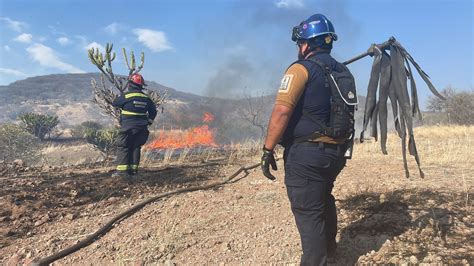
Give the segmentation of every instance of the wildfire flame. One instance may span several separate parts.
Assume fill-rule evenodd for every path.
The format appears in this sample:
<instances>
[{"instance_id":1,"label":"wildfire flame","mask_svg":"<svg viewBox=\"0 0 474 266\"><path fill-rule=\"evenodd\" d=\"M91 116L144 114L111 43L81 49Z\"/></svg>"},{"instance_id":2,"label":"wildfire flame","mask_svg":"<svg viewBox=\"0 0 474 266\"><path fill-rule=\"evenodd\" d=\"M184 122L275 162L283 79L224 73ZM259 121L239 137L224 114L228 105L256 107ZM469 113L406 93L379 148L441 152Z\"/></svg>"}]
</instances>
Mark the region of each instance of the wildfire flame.
<instances>
[{"instance_id":1,"label":"wildfire flame","mask_svg":"<svg viewBox=\"0 0 474 266\"><path fill-rule=\"evenodd\" d=\"M189 148L193 148L201 146L210 146L214 147L218 146L215 141L214 136L215 130L210 129L208 125L204 125L202 126L196 127L186 130L165 130L159 131L158 136L146 147L149 149L170 149ZM203 122L208 123L214 121L214 115L210 113L205 112L203 116Z\"/></svg>"},{"instance_id":2,"label":"wildfire flame","mask_svg":"<svg viewBox=\"0 0 474 266\"><path fill-rule=\"evenodd\" d=\"M214 115L208 112L205 112L203 116L203 122L206 123L212 122L214 119L215 118Z\"/></svg>"}]
</instances>

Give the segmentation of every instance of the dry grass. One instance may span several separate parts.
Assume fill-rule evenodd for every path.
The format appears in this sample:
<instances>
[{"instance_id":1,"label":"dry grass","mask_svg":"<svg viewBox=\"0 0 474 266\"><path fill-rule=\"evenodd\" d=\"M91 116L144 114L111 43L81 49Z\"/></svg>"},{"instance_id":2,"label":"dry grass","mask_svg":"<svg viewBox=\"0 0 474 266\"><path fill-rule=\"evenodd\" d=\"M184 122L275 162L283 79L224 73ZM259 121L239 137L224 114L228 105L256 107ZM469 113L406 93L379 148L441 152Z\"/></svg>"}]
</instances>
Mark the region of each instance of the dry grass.
<instances>
[{"instance_id":1,"label":"dry grass","mask_svg":"<svg viewBox=\"0 0 474 266\"><path fill-rule=\"evenodd\" d=\"M466 191L473 187L474 174L473 159L471 155L474 147L474 126L453 126L433 126L419 127L415 129L415 137L419 154L421 159L422 168L427 173L449 176L459 176L458 181L462 182ZM191 162L206 162L214 160L225 161L229 164L235 164L242 160L256 162L261 158L261 148L263 144L261 140L248 140L242 143L233 143L218 147L207 147L161 150L157 152L146 148L142 150L142 160L141 165L145 167L175 164L179 165ZM375 168L391 167L391 175L403 177L404 173L401 151L401 139L393 132L389 134L387 146L389 155L383 155L380 148L380 142L373 141L355 145L353 157L353 161L367 162L368 167ZM42 164L49 165L75 165L85 163L96 162L102 158L100 153L96 151L88 144L74 146L61 144L52 144L42 149ZM414 157L407 155L410 172L413 176L418 175ZM277 148L275 157L282 157L282 148Z\"/></svg>"},{"instance_id":2,"label":"dry grass","mask_svg":"<svg viewBox=\"0 0 474 266\"><path fill-rule=\"evenodd\" d=\"M420 127L415 130L415 136L419 143L419 151L423 156L425 164L448 165L454 165L471 166L473 162L472 151L474 147L474 126L436 126L434 127Z\"/></svg>"},{"instance_id":3,"label":"dry grass","mask_svg":"<svg viewBox=\"0 0 474 266\"><path fill-rule=\"evenodd\" d=\"M428 166L470 167L473 163L472 150L474 147L474 126L428 126L415 128L415 138L419 155L421 159L422 164ZM372 142L356 145L354 155L354 159L370 160L377 160L386 156L381 153L380 142ZM388 135L387 149L389 153L388 157L392 160L401 160L401 140L394 132Z\"/></svg>"},{"instance_id":4,"label":"dry grass","mask_svg":"<svg viewBox=\"0 0 474 266\"><path fill-rule=\"evenodd\" d=\"M142 151L142 156L141 165L147 167L160 165L158 166L173 164L180 164L198 161L205 162L217 160L227 161L228 164L232 164L237 161L248 160L252 160L257 161L261 155L261 148L263 144L261 140L248 140L242 143L235 143L224 145L220 147L208 147L204 146L195 148L171 149L162 150L145 148Z\"/></svg>"},{"instance_id":5,"label":"dry grass","mask_svg":"<svg viewBox=\"0 0 474 266\"><path fill-rule=\"evenodd\" d=\"M443 191L448 193L462 191L465 196L465 206L470 206L472 201L470 195L474 186L474 169L472 155L472 150L474 146L474 126L426 126L415 128L415 138L421 162L421 167L425 174L425 179L420 179L415 159L407 153L407 159L411 179L405 180L401 149L401 139L394 133L389 134L387 143L388 155L383 155L380 146L380 142L373 141L355 145L353 157L347 164L346 168L338 179L338 187L341 191L341 195L352 195L376 193L390 193L401 188L418 190L429 186L431 190L439 192Z\"/></svg>"},{"instance_id":6,"label":"dry grass","mask_svg":"<svg viewBox=\"0 0 474 266\"><path fill-rule=\"evenodd\" d=\"M39 163L42 165L56 166L73 165L79 165L81 164L98 162L103 160L103 155L98 151L90 144L71 145L63 144L49 144L41 150L41 160Z\"/></svg>"},{"instance_id":7,"label":"dry grass","mask_svg":"<svg viewBox=\"0 0 474 266\"><path fill-rule=\"evenodd\" d=\"M471 154L474 147L474 126L427 126L415 128L415 138L422 165L425 167L459 167L465 170L471 170L471 172L466 172L466 177L468 181L473 174L471 165L474 163ZM261 140L248 140L242 143L234 143L226 145L220 148L210 147L202 147L193 149L173 150L163 150L158 154L154 153L149 150L143 151L143 165L179 163L184 163L197 157L203 161L207 161L215 159L226 159L229 164L243 158L247 158L251 160L257 161L261 155L261 148L263 144ZM380 146L380 142L368 141L362 144L356 144L354 149L353 160L361 160L369 162L376 162L383 166L385 162L391 162L402 163L401 148L401 139L393 132L388 135L387 149L390 155L383 155ZM407 155L409 165L411 172L416 173L416 165L412 156ZM276 157L282 157L282 149L276 149ZM399 173L403 173L402 167Z\"/></svg>"},{"instance_id":8,"label":"dry grass","mask_svg":"<svg viewBox=\"0 0 474 266\"><path fill-rule=\"evenodd\" d=\"M240 143L231 144L226 147L230 152L228 156L228 163L230 164L237 160L244 158L247 158L251 160L257 160L260 155L261 157L261 151L263 144L262 140L247 140L246 142Z\"/></svg>"}]
</instances>

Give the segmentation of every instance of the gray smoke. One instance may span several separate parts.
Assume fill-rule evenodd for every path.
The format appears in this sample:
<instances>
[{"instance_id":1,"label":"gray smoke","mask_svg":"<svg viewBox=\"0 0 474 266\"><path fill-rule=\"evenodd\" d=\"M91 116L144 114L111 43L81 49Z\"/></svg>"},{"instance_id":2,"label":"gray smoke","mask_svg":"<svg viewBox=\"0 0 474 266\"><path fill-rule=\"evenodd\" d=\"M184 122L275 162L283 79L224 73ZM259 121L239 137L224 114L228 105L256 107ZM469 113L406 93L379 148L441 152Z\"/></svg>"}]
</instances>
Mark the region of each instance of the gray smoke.
<instances>
[{"instance_id":1,"label":"gray smoke","mask_svg":"<svg viewBox=\"0 0 474 266\"><path fill-rule=\"evenodd\" d=\"M348 14L345 1L332 0L316 1L302 1L303 5L285 8L277 8L274 1L246 1L237 3L234 9L235 17L228 18L228 21L237 21L241 23L239 27L229 22L228 34L223 34L221 38L217 41L216 46L232 49L234 47L245 47L242 51L230 53L223 52L219 55L217 68L206 83L205 92L207 96L227 98L241 97L245 89L264 91L269 94L275 94L279 81L287 67L296 59L297 51L291 40L292 27L297 25L303 20L316 13L326 14L333 22L340 39L347 44L359 34L357 24ZM202 31L204 35L213 32L207 29ZM338 47L336 43L334 51L337 56ZM270 45L272 53L268 52ZM282 31L287 33L281 34Z\"/></svg>"},{"instance_id":2,"label":"gray smoke","mask_svg":"<svg viewBox=\"0 0 474 266\"><path fill-rule=\"evenodd\" d=\"M248 85L252 77L255 70L254 66L253 66L245 55L232 55L227 57L225 62L219 67L217 71L209 80L206 89L205 89L207 96L222 98L232 98L241 96L244 90Z\"/></svg>"}]
</instances>

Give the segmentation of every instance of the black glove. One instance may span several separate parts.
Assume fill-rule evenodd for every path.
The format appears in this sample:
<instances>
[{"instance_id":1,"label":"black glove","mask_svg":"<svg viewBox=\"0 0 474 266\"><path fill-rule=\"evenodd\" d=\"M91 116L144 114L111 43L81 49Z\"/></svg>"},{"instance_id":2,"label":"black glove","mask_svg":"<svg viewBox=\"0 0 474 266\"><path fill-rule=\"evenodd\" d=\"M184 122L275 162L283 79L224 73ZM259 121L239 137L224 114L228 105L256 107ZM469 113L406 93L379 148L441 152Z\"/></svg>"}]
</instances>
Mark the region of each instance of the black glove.
<instances>
[{"instance_id":1,"label":"black glove","mask_svg":"<svg viewBox=\"0 0 474 266\"><path fill-rule=\"evenodd\" d=\"M269 167L271 165L273 170L277 170L277 167L276 162L274 156L273 150L266 149L264 145L263 150L263 155L261 161L261 166L264 176L271 180L275 180L277 178L271 174Z\"/></svg>"},{"instance_id":2,"label":"black glove","mask_svg":"<svg viewBox=\"0 0 474 266\"><path fill-rule=\"evenodd\" d=\"M148 126L151 126L154 120L150 119L148 119Z\"/></svg>"}]
</instances>

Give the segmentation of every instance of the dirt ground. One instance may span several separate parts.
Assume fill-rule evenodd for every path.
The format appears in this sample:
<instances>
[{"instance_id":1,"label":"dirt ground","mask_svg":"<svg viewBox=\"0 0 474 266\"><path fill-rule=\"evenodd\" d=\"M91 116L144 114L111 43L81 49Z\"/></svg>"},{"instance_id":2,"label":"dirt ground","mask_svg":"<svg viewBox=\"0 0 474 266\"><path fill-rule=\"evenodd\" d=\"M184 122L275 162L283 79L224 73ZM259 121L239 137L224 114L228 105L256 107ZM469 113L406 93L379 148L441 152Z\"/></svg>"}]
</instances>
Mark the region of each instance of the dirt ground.
<instances>
[{"instance_id":1,"label":"dirt ground","mask_svg":"<svg viewBox=\"0 0 474 266\"><path fill-rule=\"evenodd\" d=\"M429 159L423 168L427 177L420 179L415 166L410 164L413 177L405 179L400 154L395 151L387 156L372 151L369 143L369 147L357 146L355 151L364 156L354 156L337 180L334 191L338 209L338 247L336 265L365 264L448 264L467 265L474 264L474 221L472 211L472 190L474 182L474 166L463 162L458 165ZM56 262L57 265L81 264L178 264L298 264L301 253L299 239L289 205L283 180L283 166L280 160L276 183L265 179L258 169L240 175L232 182L219 188L176 195L153 203L115 225L113 229L89 246ZM131 183L110 178L110 169L97 167L93 169L58 169L54 171L21 173L15 177L10 176L0 177L0 226L0 263L19 264L50 255L76 243L95 231L115 215L140 202L161 192L210 183L221 180L238 169L242 165L249 165L259 161L257 157L238 160L229 166L228 161L192 162L176 165L148 167Z\"/></svg>"}]
</instances>

